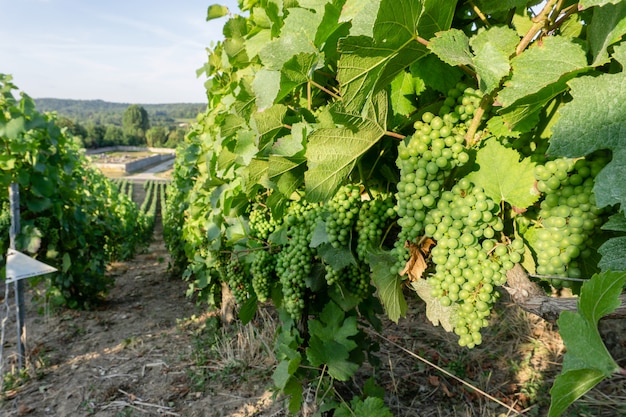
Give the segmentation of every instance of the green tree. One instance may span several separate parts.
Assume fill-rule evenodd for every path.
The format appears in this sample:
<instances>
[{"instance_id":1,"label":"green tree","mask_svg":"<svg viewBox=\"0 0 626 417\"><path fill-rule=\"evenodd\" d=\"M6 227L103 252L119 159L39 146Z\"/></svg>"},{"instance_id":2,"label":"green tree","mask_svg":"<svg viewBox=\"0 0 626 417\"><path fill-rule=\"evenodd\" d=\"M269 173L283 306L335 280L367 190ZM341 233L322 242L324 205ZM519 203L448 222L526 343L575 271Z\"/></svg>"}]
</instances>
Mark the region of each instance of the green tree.
<instances>
[{"instance_id":1,"label":"green tree","mask_svg":"<svg viewBox=\"0 0 626 417\"><path fill-rule=\"evenodd\" d=\"M177 129L171 131L168 136L167 141L168 142L165 142L164 146L170 148L175 148L178 144L183 142L186 132L186 130L181 128L175 128Z\"/></svg>"},{"instance_id":2,"label":"green tree","mask_svg":"<svg viewBox=\"0 0 626 417\"><path fill-rule=\"evenodd\" d=\"M136 104L132 104L125 111L122 118L122 128L125 140L130 145L144 144L146 140L146 133L150 127L149 117L147 111L141 106Z\"/></svg>"},{"instance_id":3,"label":"green tree","mask_svg":"<svg viewBox=\"0 0 626 417\"><path fill-rule=\"evenodd\" d=\"M92 121L87 124L86 131L86 136L84 139L84 146L87 148L97 148L102 146L106 132L106 126L101 125L96 123Z\"/></svg>"},{"instance_id":4,"label":"green tree","mask_svg":"<svg viewBox=\"0 0 626 417\"><path fill-rule=\"evenodd\" d=\"M57 123L59 127L63 128L67 128L68 131L75 137L83 139L87 137L87 132L86 128L79 123L72 120L66 117L60 117Z\"/></svg>"},{"instance_id":5,"label":"green tree","mask_svg":"<svg viewBox=\"0 0 626 417\"><path fill-rule=\"evenodd\" d=\"M110 146L124 143L123 142L123 138L124 134L122 129L118 126L114 125L107 125L102 144L104 146Z\"/></svg>"},{"instance_id":6,"label":"green tree","mask_svg":"<svg viewBox=\"0 0 626 417\"><path fill-rule=\"evenodd\" d=\"M152 147L161 146L167 141L169 133L169 129L165 127L161 126L154 126L147 130L146 135L146 142L148 146Z\"/></svg>"}]
</instances>

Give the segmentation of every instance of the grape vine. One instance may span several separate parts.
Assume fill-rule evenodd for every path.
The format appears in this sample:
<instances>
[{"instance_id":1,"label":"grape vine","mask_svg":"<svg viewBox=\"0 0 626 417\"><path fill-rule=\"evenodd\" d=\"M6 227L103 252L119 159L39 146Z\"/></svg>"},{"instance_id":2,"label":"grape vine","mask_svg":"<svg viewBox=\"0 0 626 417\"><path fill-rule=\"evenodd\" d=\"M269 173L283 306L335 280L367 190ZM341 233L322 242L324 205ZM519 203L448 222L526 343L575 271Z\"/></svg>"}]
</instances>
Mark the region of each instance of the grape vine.
<instances>
[{"instance_id":1,"label":"grape vine","mask_svg":"<svg viewBox=\"0 0 626 417\"><path fill-rule=\"evenodd\" d=\"M616 111L626 99L623 87L626 48L599 21L618 12L608 1L566 6L561 2L515 4L476 1L472 8L453 2L382 0L371 2L372 10L341 0L324 2L240 3L245 16L232 15L224 27L225 40L210 50L206 67L208 108L177 153L174 177L168 199L164 233L173 256L193 290L202 289L208 302L216 301L221 281L229 281L241 303L274 301L285 319L277 345L279 364L274 375L280 389L292 396L291 411L299 409L303 384L314 379L329 384L350 379L360 364L353 360L372 348L363 326L375 326L380 306L396 322L406 314L405 287L415 288L421 298L437 311L433 323L449 323L461 346L479 345L503 286L513 293L509 277L519 265L539 280L546 295L569 286L576 294L582 287L567 278L587 280L593 275L626 270L623 227L626 189L622 183L624 111ZM224 275L222 257L237 259L237 267ZM210 17L229 13L226 8L215 8ZM331 336L321 329L331 324L337 331ZM611 96L610 111L602 103Z\"/></svg>"}]
</instances>

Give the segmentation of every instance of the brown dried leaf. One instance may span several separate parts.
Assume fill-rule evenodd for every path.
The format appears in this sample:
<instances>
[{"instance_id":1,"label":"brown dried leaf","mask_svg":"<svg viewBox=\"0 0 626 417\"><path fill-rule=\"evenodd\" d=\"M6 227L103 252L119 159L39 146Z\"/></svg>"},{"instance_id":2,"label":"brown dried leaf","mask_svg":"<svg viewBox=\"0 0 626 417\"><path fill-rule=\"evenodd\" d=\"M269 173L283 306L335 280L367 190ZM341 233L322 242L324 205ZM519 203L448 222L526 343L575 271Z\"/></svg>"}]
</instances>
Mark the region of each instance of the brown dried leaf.
<instances>
[{"instance_id":1,"label":"brown dried leaf","mask_svg":"<svg viewBox=\"0 0 626 417\"><path fill-rule=\"evenodd\" d=\"M405 243L409 247L410 257L400 274L402 276L408 273L409 279L411 281L416 281L420 279L427 268L427 266L425 254L427 254L435 243L432 239L426 237L419 246L410 242Z\"/></svg>"}]
</instances>

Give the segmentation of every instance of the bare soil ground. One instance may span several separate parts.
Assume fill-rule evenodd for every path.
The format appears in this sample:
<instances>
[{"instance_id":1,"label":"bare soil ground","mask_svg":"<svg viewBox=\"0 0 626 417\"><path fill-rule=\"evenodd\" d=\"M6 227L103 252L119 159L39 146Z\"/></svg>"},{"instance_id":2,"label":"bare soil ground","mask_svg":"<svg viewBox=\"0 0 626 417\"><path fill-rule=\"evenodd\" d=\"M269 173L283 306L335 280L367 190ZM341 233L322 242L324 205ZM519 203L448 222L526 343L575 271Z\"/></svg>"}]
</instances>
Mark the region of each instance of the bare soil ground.
<instances>
[{"instance_id":1,"label":"bare soil ground","mask_svg":"<svg viewBox=\"0 0 626 417\"><path fill-rule=\"evenodd\" d=\"M0 416L96 416L100 417L143 416L244 417L285 415L284 400L268 390L275 361L271 353L276 320L271 308L263 308L253 324L221 326L216 314L206 311L185 295L188 284L168 271L168 257L157 221L154 241L131 261L111 264L108 273L115 277L116 284L101 307L94 311L52 310L41 304L27 303L27 368L21 375L10 371L15 365L13 335L14 323L7 324L8 334L4 352L9 355L0 406ZM351 382L338 386L337 393L349 400L372 374L385 391L385 401L395 416L513 416L545 416L549 405L549 387L560 370L564 346L553 325L525 314L505 301L499 306L493 325L484 335L484 344L470 351L457 346L455 338L429 323L415 295L407 293L410 304L409 315L398 324L386 322L382 334L371 334L380 344L380 368L363 367ZM621 377L602 383L568 412L568 416L626 416L626 378ZM622 367L626 366L626 322L613 321L603 325L608 347ZM434 365L468 382L469 386L437 369ZM514 411L501 406L497 401L508 404Z\"/></svg>"}]
</instances>

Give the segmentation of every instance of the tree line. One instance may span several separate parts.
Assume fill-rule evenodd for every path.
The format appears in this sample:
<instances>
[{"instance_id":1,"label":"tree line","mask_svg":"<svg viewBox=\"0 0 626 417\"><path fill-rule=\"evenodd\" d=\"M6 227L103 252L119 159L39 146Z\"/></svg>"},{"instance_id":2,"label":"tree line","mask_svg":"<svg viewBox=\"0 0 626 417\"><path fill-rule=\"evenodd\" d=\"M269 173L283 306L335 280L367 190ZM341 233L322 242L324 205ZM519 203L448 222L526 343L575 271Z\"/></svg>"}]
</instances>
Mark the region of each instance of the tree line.
<instances>
[{"instance_id":1,"label":"tree line","mask_svg":"<svg viewBox=\"0 0 626 417\"><path fill-rule=\"evenodd\" d=\"M59 126L66 128L84 148L94 148L119 145L167 147L176 147L183 139L186 133L190 122L195 120L197 114L203 111L206 105L198 103L142 104L111 103L100 100L44 99L36 99L37 108L43 112L53 111L57 113Z\"/></svg>"}]
</instances>

